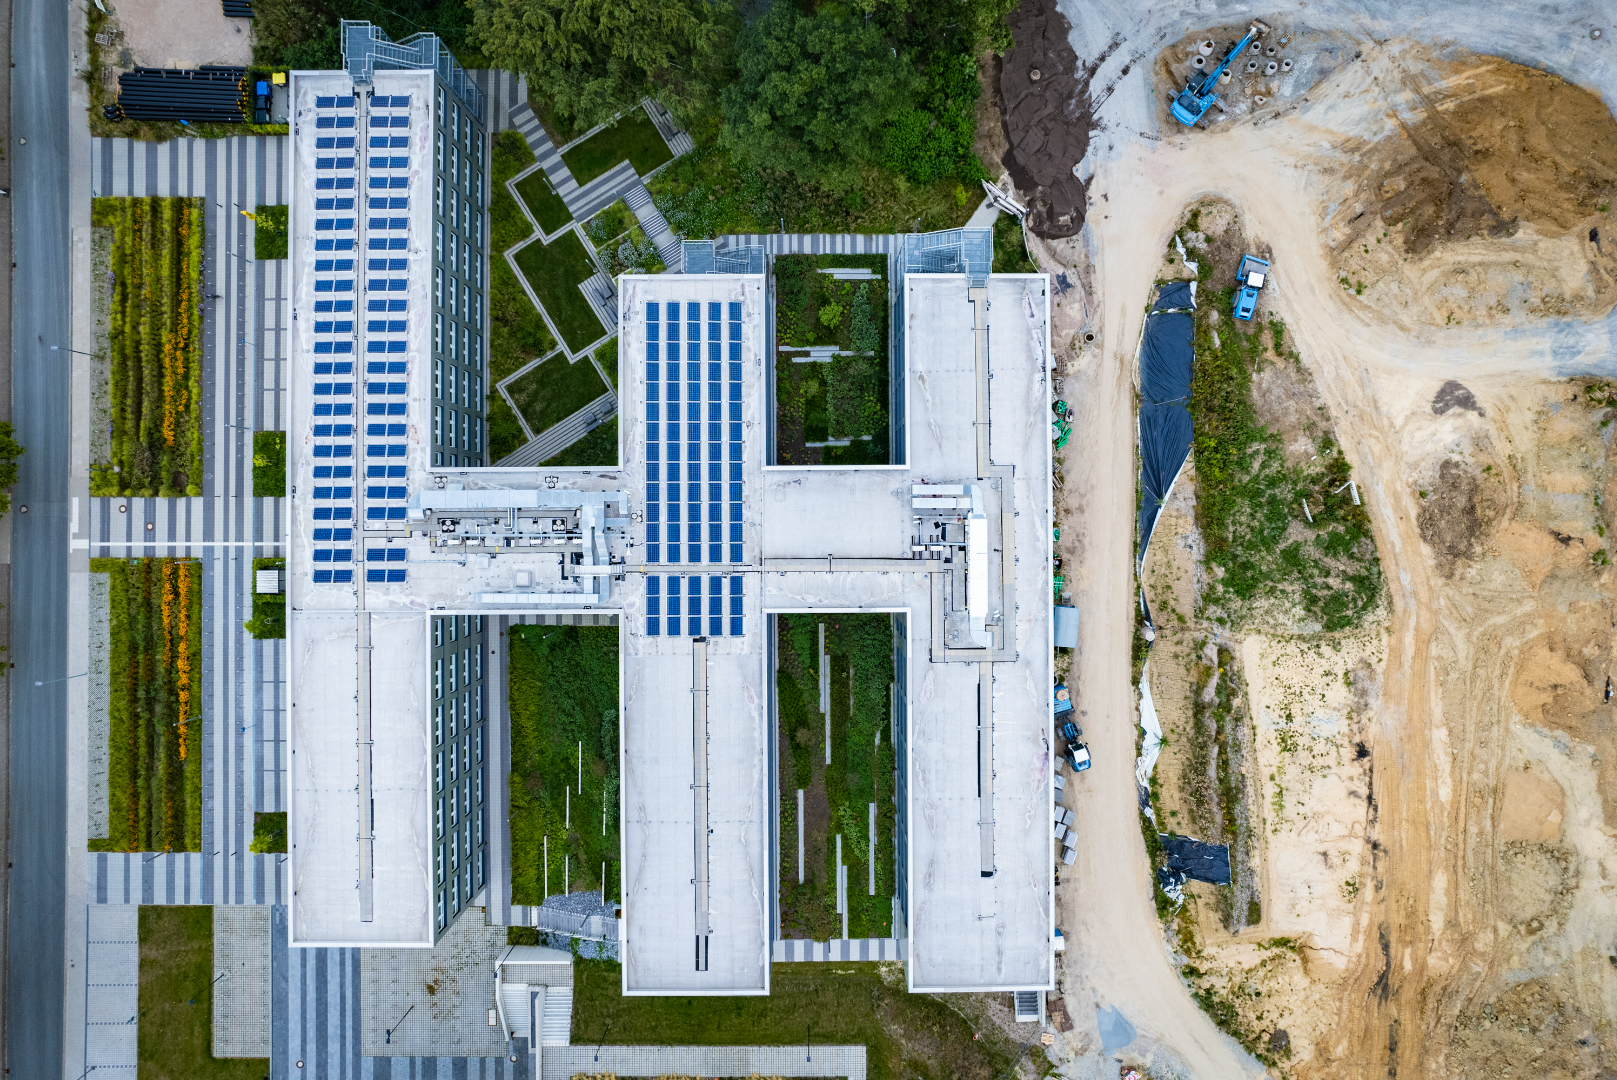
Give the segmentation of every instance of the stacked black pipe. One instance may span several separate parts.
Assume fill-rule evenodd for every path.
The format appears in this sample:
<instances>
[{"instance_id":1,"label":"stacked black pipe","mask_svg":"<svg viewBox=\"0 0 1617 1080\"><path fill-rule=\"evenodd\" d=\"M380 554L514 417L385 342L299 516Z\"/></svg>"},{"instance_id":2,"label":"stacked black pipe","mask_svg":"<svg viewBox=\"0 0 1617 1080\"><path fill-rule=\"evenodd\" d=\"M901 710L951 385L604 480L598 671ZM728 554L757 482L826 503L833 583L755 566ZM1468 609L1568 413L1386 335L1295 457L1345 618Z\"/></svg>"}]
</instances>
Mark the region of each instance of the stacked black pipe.
<instances>
[{"instance_id":1,"label":"stacked black pipe","mask_svg":"<svg viewBox=\"0 0 1617 1080\"><path fill-rule=\"evenodd\" d=\"M244 123L249 102L246 68L210 66L192 70L141 67L119 76L119 100L106 111L111 119L186 121L193 123Z\"/></svg>"},{"instance_id":2,"label":"stacked black pipe","mask_svg":"<svg viewBox=\"0 0 1617 1080\"><path fill-rule=\"evenodd\" d=\"M223 13L226 17L253 18L254 14L250 0L222 0Z\"/></svg>"}]
</instances>

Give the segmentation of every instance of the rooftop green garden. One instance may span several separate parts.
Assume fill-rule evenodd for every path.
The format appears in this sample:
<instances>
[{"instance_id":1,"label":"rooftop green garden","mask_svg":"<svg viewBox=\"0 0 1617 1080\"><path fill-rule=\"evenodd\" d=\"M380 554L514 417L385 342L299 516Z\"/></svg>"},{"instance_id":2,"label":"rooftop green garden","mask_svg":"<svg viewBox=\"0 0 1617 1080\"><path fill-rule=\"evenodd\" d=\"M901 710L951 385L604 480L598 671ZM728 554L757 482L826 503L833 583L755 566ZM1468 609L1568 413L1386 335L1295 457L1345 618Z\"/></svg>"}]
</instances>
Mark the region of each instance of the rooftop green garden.
<instances>
[{"instance_id":1,"label":"rooftop green garden","mask_svg":"<svg viewBox=\"0 0 1617 1080\"><path fill-rule=\"evenodd\" d=\"M557 354L506 383L505 390L535 436L577 412L608 392L608 386L588 356L569 362L565 355Z\"/></svg>"},{"instance_id":2,"label":"rooftop green garden","mask_svg":"<svg viewBox=\"0 0 1617 1080\"><path fill-rule=\"evenodd\" d=\"M646 176L673 157L672 152L642 107L636 109L562 153L562 160L579 185L583 186L624 161L628 161L639 176Z\"/></svg>"},{"instance_id":3,"label":"rooftop green garden","mask_svg":"<svg viewBox=\"0 0 1617 1080\"><path fill-rule=\"evenodd\" d=\"M517 193L544 233L549 236L573 221L570 213L543 169L537 169L515 183ZM510 133L520 140L521 136L514 131Z\"/></svg>"},{"instance_id":4,"label":"rooftop green garden","mask_svg":"<svg viewBox=\"0 0 1617 1080\"><path fill-rule=\"evenodd\" d=\"M578 287L598 271L575 232L570 230L562 233L547 244L537 240L520 249L515 255L516 264L548 314L569 349L575 352L584 350L604 335L601 321Z\"/></svg>"},{"instance_id":5,"label":"rooftop green garden","mask_svg":"<svg viewBox=\"0 0 1617 1080\"><path fill-rule=\"evenodd\" d=\"M882 255L783 255L774 260L776 308L775 413L776 463L784 465L847 465L882 464L890 462L888 403L889 381L887 258ZM865 280L840 280L826 270L868 271L878 276Z\"/></svg>"}]
</instances>

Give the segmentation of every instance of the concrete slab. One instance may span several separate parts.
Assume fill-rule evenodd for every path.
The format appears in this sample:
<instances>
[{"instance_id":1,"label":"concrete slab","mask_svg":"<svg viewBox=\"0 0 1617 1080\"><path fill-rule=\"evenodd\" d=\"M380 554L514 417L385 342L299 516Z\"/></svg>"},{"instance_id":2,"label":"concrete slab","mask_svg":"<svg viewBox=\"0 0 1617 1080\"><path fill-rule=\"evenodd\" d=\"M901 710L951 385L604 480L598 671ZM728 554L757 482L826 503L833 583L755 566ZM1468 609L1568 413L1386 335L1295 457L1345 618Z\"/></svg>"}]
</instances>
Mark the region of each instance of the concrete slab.
<instances>
[{"instance_id":1,"label":"concrete slab","mask_svg":"<svg viewBox=\"0 0 1617 1080\"><path fill-rule=\"evenodd\" d=\"M212 1054L222 1058L268 1058L271 1052L270 907L262 904L250 906L215 906L213 920L214 983L212 1013Z\"/></svg>"},{"instance_id":2,"label":"concrete slab","mask_svg":"<svg viewBox=\"0 0 1617 1080\"><path fill-rule=\"evenodd\" d=\"M433 1057L494 1057L507 1053L506 1032L499 1026L488 1026L488 1010L496 1007L494 985L496 959L507 950L505 927L485 925L482 908L470 908L451 926L431 949L361 949L360 962L361 1053L368 1057L414 1056Z\"/></svg>"}]
</instances>

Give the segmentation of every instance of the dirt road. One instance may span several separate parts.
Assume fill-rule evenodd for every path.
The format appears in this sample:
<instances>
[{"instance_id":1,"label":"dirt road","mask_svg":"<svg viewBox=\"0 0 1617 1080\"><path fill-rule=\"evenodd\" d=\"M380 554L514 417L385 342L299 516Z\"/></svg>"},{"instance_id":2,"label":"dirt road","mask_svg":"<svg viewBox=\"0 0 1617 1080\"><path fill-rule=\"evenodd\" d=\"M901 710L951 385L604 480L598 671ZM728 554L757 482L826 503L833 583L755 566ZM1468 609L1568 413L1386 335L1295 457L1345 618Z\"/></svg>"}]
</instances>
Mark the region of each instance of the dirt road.
<instances>
[{"instance_id":1,"label":"dirt road","mask_svg":"<svg viewBox=\"0 0 1617 1080\"><path fill-rule=\"evenodd\" d=\"M1070 359L1066 397L1078 407L1062 498L1077 564L1075 602L1084 610L1075 698L1097 763L1074 797L1085 842L1058 904L1069 937L1068 1000L1086 1050L1099 1050L1095 1011L1115 1009L1137 1032L1127 1048L1165 1075L1236 1077L1262 1073L1192 1002L1173 971L1153 911L1133 795L1134 695L1129 679L1134 400L1131 381L1144 301L1183 206L1210 192L1235 203L1249 233L1277 252L1277 267L1265 303L1285 320L1320 387L1369 506L1390 592L1391 620L1381 700L1374 722L1377 861L1357 908L1358 923L1337 1043L1327 1049L1337 1076L1430 1076L1425 1034L1453 1005L1439 1003L1457 970L1491 965L1477 913L1454 901L1466 830L1488 827L1487 808L1468 826L1456 777L1487 778L1451 754L1485 755L1491 746L1488 725L1511 678L1510 665L1487 651L1498 611L1451 606L1421 540L1419 496L1411 482L1432 451L1413 426L1445 379L1491 386L1617 369L1616 323L1549 319L1517 329L1411 326L1379 313L1344 289L1322 233L1347 153L1385 133L1389 100L1403 93L1396 33L1439 38L1559 69L1617 99L1617 51L1587 59L1587 25L1600 25L1594 5L1547 25L1537 9L1424 4L1401 5L1395 27L1360 6L1310 4L1309 23L1359 33L1364 53L1276 120L1187 133L1156 129L1149 88L1127 81L1128 66L1188 29L1177 11L1158 28L1133 9L1070 10L1079 58L1097 56L1113 31L1127 37L1113 62L1098 73L1114 109L1093 143L1083 257L1067 243L1045 250L1046 264L1090 262L1084 313L1099 342ZM1446 690L1433 673L1476 679L1469 707L1440 708ZM1068 1067L1074 1076L1099 1071L1105 1059L1081 1055ZM1246 13L1235 4L1205 22L1236 21Z\"/></svg>"}]
</instances>

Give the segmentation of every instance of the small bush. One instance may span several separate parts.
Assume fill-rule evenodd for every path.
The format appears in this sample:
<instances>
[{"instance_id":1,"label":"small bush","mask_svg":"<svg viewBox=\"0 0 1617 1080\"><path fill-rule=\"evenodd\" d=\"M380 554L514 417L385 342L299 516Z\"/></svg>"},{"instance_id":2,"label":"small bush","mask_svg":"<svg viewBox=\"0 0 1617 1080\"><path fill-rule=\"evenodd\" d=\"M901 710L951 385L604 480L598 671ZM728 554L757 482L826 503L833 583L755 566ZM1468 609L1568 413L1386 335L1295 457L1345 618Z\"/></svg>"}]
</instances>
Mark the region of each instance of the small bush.
<instances>
[{"instance_id":1,"label":"small bush","mask_svg":"<svg viewBox=\"0 0 1617 1080\"><path fill-rule=\"evenodd\" d=\"M287 849L287 812L259 812L255 813L253 838L250 847L252 853L285 853Z\"/></svg>"},{"instance_id":2,"label":"small bush","mask_svg":"<svg viewBox=\"0 0 1617 1080\"><path fill-rule=\"evenodd\" d=\"M254 245L255 258L262 260L277 260L288 258L288 207L284 205L259 205L255 212Z\"/></svg>"},{"instance_id":3,"label":"small bush","mask_svg":"<svg viewBox=\"0 0 1617 1080\"><path fill-rule=\"evenodd\" d=\"M515 926L507 926L507 944L511 946L538 946L540 942L539 931L535 927Z\"/></svg>"}]
</instances>

